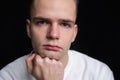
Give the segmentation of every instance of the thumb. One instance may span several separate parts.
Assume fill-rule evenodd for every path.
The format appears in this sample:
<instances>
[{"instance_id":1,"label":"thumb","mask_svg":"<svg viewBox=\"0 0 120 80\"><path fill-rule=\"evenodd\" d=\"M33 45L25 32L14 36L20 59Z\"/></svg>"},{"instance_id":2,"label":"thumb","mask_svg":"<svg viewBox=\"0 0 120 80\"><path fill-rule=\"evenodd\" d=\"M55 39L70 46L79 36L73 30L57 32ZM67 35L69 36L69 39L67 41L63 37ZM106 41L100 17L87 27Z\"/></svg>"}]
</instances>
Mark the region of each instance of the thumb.
<instances>
[{"instance_id":1,"label":"thumb","mask_svg":"<svg viewBox=\"0 0 120 80\"><path fill-rule=\"evenodd\" d=\"M33 53L33 54L29 56L26 60L27 68L28 72L31 73L33 68L33 60L36 55L36 54Z\"/></svg>"}]
</instances>

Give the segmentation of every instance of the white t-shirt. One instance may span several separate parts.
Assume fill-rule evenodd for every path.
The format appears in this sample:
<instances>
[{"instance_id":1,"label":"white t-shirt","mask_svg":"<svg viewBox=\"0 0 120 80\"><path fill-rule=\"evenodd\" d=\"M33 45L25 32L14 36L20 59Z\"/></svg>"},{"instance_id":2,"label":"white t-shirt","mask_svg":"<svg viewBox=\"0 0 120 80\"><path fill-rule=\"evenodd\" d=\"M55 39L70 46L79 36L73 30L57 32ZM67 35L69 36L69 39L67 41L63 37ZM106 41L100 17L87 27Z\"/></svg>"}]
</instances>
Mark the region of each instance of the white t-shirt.
<instances>
[{"instance_id":1,"label":"white t-shirt","mask_svg":"<svg viewBox=\"0 0 120 80\"><path fill-rule=\"evenodd\" d=\"M68 52L69 58L68 63L64 71L65 71L64 74L64 80L114 80L113 73L107 65L101 62L86 55L79 52L73 50L69 50ZM0 80L36 80L33 76L28 73L27 70L25 60L29 55L25 55L27 56L24 56L14 61L6 66L2 69L0 71Z\"/></svg>"}]
</instances>

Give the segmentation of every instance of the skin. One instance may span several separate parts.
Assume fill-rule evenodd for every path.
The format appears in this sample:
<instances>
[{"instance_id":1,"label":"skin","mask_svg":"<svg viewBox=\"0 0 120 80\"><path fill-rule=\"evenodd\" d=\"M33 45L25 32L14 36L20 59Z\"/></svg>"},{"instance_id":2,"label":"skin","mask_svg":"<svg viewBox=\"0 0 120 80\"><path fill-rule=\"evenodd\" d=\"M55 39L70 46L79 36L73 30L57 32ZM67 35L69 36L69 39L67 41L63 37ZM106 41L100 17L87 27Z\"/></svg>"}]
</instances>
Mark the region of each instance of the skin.
<instances>
[{"instance_id":1,"label":"skin","mask_svg":"<svg viewBox=\"0 0 120 80\"><path fill-rule=\"evenodd\" d=\"M63 80L64 70L67 64L68 60L68 49L69 49L72 42L74 41L77 34L77 25L75 24L76 16L76 8L74 0L34 0L34 3L32 7L31 14L31 20L27 19L27 33L29 38L31 38L31 40L33 48L34 53L26 59L28 70L37 80Z\"/></svg>"}]
</instances>

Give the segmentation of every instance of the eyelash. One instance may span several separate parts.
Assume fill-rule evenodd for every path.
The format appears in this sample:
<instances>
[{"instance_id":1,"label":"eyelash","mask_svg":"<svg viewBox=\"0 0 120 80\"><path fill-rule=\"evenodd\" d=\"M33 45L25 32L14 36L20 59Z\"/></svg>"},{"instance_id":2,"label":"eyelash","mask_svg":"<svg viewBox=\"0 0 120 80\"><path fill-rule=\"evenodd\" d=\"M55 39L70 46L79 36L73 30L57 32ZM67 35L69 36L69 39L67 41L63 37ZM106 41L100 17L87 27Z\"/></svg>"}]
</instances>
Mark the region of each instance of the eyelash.
<instances>
[{"instance_id":1,"label":"eyelash","mask_svg":"<svg viewBox=\"0 0 120 80\"><path fill-rule=\"evenodd\" d=\"M35 24L41 26L45 25L49 25L50 23L50 22L42 20L38 20L40 21L36 21ZM60 22L59 24L61 27L70 28L71 26L72 25L66 22Z\"/></svg>"},{"instance_id":2,"label":"eyelash","mask_svg":"<svg viewBox=\"0 0 120 80\"><path fill-rule=\"evenodd\" d=\"M39 25L43 25L48 24L48 22L43 20L39 21L36 21L36 24Z\"/></svg>"},{"instance_id":3,"label":"eyelash","mask_svg":"<svg viewBox=\"0 0 120 80\"><path fill-rule=\"evenodd\" d=\"M67 27L71 27L71 25L67 23L64 23L64 22L60 24L61 26L69 28Z\"/></svg>"}]
</instances>

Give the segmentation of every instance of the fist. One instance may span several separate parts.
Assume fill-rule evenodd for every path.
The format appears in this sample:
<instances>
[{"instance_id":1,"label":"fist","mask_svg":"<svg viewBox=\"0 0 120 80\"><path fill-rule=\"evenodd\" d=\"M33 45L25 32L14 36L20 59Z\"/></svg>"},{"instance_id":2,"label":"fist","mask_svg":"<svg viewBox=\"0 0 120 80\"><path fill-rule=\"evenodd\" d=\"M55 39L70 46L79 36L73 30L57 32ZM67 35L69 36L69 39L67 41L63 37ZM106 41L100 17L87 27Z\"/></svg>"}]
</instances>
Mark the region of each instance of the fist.
<instances>
[{"instance_id":1,"label":"fist","mask_svg":"<svg viewBox=\"0 0 120 80\"><path fill-rule=\"evenodd\" d=\"M54 59L50 59L47 57L43 58L38 55L34 53L35 54L33 54L26 59L27 66L28 72L32 74L37 80L63 80L64 74L64 68L62 63L61 62Z\"/></svg>"}]
</instances>

